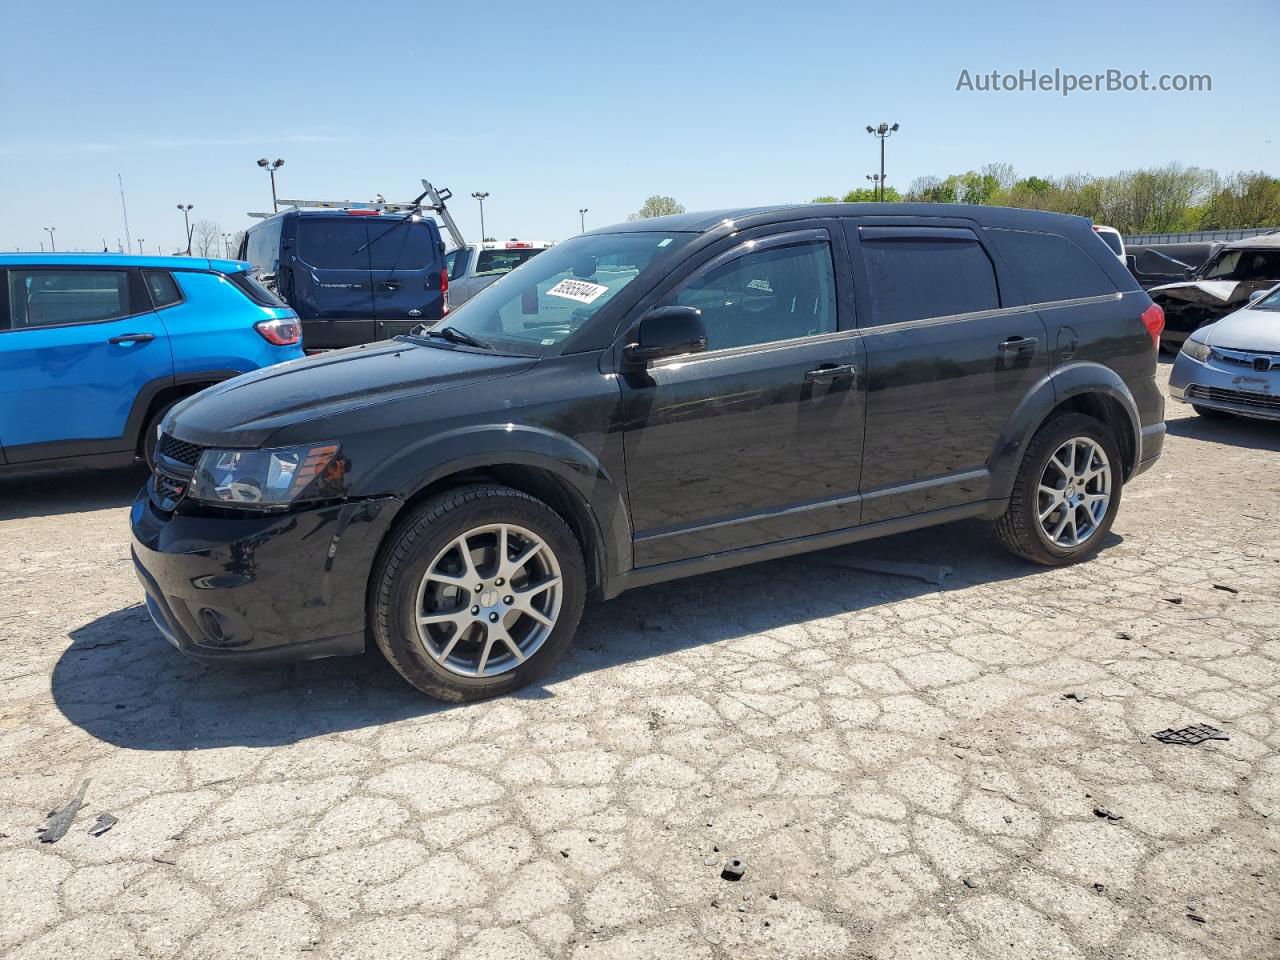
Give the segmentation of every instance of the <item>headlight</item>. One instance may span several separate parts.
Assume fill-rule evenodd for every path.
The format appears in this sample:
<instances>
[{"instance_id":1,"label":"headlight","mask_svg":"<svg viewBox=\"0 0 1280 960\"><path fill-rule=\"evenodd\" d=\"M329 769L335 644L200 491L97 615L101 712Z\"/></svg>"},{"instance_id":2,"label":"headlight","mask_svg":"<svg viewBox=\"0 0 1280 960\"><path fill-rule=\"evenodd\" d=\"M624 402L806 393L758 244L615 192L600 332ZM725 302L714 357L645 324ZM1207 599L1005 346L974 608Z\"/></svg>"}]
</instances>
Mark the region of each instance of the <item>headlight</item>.
<instances>
[{"instance_id":1,"label":"headlight","mask_svg":"<svg viewBox=\"0 0 1280 960\"><path fill-rule=\"evenodd\" d=\"M188 497L208 503L266 508L284 506L301 500L328 499L345 495L344 479L346 462L339 457L339 445L332 443L298 447L255 450L205 450L197 465Z\"/></svg>"},{"instance_id":2,"label":"headlight","mask_svg":"<svg viewBox=\"0 0 1280 960\"><path fill-rule=\"evenodd\" d=\"M1208 344L1188 338L1183 343L1182 348L1182 352L1186 354L1191 358L1200 362L1204 362L1208 360L1210 352L1210 348Z\"/></svg>"}]
</instances>

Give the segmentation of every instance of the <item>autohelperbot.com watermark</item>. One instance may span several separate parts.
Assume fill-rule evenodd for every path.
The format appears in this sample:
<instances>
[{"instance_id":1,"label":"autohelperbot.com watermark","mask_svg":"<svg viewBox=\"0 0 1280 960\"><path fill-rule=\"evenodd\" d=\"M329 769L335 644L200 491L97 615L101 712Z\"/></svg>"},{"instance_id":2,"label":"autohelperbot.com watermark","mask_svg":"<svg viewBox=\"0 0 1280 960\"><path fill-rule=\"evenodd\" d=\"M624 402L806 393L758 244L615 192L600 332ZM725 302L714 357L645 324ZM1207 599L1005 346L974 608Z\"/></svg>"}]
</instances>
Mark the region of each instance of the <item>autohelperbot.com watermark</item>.
<instances>
[{"instance_id":1,"label":"autohelperbot.com watermark","mask_svg":"<svg viewBox=\"0 0 1280 960\"><path fill-rule=\"evenodd\" d=\"M1075 93L1160 92L1199 93L1212 92L1213 83L1211 74L1155 73L1145 70L1134 72L1114 68L1092 73L1078 73L1055 68L1050 71L1031 68L1005 72L996 70L984 71L961 70L955 86L956 91L991 93L1056 93L1065 97Z\"/></svg>"}]
</instances>

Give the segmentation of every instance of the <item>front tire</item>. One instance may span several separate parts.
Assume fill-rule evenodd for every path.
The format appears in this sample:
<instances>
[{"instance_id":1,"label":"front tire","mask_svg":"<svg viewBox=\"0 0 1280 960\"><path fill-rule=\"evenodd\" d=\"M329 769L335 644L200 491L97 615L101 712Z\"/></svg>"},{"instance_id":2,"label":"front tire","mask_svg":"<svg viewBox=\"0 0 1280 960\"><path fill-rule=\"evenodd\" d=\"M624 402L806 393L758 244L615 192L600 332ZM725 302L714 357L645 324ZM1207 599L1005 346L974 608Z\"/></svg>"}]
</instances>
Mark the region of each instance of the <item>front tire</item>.
<instances>
[{"instance_id":1,"label":"front tire","mask_svg":"<svg viewBox=\"0 0 1280 960\"><path fill-rule=\"evenodd\" d=\"M581 548L565 521L546 504L516 489L497 485L474 485L448 490L417 507L387 541L373 572L370 615L375 641L393 667L413 686L433 697L460 703L506 694L541 677L569 647L580 620L587 588Z\"/></svg>"},{"instance_id":2,"label":"front tire","mask_svg":"<svg viewBox=\"0 0 1280 960\"><path fill-rule=\"evenodd\" d=\"M1056 416L1041 426L1030 443L1019 468L1008 509L995 523L995 530L1006 547L1017 556L1048 566L1065 566L1085 560L1097 552L1112 525L1120 503L1123 480L1123 463L1118 443L1106 425L1087 415L1073 413Z\"/></svg>"}]
</instances>

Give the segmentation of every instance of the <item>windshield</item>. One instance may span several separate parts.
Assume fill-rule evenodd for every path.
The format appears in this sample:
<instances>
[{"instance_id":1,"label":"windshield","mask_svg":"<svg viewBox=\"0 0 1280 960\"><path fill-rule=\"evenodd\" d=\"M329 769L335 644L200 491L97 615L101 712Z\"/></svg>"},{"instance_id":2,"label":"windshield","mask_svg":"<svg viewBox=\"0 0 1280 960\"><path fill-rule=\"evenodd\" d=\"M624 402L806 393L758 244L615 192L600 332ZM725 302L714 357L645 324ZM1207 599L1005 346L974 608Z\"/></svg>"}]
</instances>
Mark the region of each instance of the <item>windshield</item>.
<instances>
[{"instance_id":1,"label":"windshield","mask_svg":"<svg viewBox=\"0 0 1280 960\"><path fill-rule=\"evenodd\" d=\"M1252 305L1252 309L1259 309L1273 311L1280 311L1280 287L1277 287L1261 298Z\"/></svg>"},{"instance_id":2,"label":"windshield","mask_svg":"<svg viewBox=\"0 0 1280 960\"><path fill-rule=\"evenodd\" d=\"M1280 281L1280 251L1238 249L1222 251L1205 265L1197 279L1205 280L1266 281Z\"/></svg>"},{"instance_id":3,"label":"windshield","mask_svg":"<svg viewBox=\"0 0 1280 960\"><path fill-rule=\"evenodd\" d=\"M577 237L543 251L512 272L501 277L447 316L440 326L449 326L489 344L498 352L534 356L546 354L581 327L654 261L669 255L689 240L692 233L643 233L596 234Z\"/></svg>"}]
</instances>

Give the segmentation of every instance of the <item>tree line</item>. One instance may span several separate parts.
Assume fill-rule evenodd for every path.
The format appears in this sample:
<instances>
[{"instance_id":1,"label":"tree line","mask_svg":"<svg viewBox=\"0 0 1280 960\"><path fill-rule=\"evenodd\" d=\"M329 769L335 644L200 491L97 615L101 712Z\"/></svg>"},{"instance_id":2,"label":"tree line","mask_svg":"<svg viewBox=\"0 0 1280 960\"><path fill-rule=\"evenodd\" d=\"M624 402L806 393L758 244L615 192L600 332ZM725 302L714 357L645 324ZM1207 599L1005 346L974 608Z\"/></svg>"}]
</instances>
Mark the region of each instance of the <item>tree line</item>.
<instances>
[{"instance_id":1,"label":"tree line","mask_svg":"<svg viewBox=\"0 0 1280 960\"><path fill-rule=\"evenodd\" d=\"M1129 234L1186 232L1204 230L1280 226L1280 179L1258 171L1224 175L1212 170L1176 164L1122 172L1111 176L1072 174L1056 177L1018 176L1011 164L995 163L943 178L930 175L916 178L905 193L887 186L884 199L889 202L904 201L998 205L1081 215ZM874 189L858 188L840 197L829 195L814 198L814 202L856 202L877 200Z\"/></svg>"}]
</instances>

